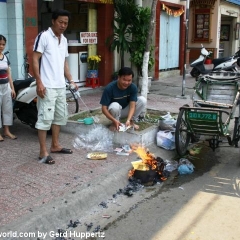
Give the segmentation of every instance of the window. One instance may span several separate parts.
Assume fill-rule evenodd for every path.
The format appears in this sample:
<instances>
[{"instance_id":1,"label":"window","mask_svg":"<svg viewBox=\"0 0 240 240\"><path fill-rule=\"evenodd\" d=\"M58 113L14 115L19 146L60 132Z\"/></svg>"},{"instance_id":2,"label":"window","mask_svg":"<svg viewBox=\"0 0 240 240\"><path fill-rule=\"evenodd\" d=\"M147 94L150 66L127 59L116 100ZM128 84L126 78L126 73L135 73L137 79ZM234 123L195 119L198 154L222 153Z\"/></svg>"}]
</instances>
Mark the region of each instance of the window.
<instances>
[{"instance_id":1,"label":"window","mask_svg":"<svg viewBox=\"0 0 240 240\"><path fill-rule=\"evenodd\" d=\"M193 14L194 15L193 18L194 19L193 26L193 32L192 41L195 42L210 42L213 40L211 39L210 38L210 31L211 21L210 17L211 17L210 13L210 9L194 9Z\"/></svg>"}]
</instances>

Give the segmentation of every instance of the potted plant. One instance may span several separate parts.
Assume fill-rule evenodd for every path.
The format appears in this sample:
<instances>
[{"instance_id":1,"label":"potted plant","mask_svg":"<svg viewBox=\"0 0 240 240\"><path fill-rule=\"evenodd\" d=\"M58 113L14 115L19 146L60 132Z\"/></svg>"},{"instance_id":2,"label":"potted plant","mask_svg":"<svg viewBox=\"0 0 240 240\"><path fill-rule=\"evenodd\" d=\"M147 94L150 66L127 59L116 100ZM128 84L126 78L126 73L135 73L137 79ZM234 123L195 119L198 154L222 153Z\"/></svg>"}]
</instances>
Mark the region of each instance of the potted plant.
<instances>
[{"instance_id":1,"label":"potted plant","mask_svg":"<svg viewBox=\"0 0 240 240\"><path fill-rule=\"evenodd\" d=\"M99 63L101 60L101 56L99 55L92 55L87 58L88 67L87 74L87 78L97 78L98 76L98 69Z\"/></svg>"}]
</instances>

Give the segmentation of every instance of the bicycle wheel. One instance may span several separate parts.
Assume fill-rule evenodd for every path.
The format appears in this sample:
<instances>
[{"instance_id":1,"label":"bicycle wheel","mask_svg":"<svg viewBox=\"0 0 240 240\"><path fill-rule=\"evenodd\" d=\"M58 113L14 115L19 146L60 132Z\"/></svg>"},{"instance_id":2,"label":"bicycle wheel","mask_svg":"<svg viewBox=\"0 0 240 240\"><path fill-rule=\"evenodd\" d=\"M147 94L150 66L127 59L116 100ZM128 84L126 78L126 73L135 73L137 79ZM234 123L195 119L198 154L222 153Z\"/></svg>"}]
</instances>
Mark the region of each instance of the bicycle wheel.
<instances>
[{"instance_id":1,"label":"bicycle wheel","mask_svg":"<svg viewBox=\"0 0 240 240\"><path fill-rule=\"evenodd\" d=\"M176 150L179 156L183 156L186 154L188 145L189 145L191 135L188 133L186 120L185 119L185 109L181 109L177 119L175 135L175 142Z\"/></svg>"},{"instance_id":2,"label":"bicycle wheel","mask_svg":"<svg viewBox=\"0 0 240 240\"><path fill-rule=\"evenodd\" d=\"M240 139L240 119L239 117L235 117L234 128L233 133L232 144L236 147L238 147L238 143Z\"/></svg>"},{"instance_id":3,"label":"bicycle wheel","mask_svg":"<svg viewBox=\"0 0 240 240\"><path fill-rule=\"evenodd\" d=\"M79 109L79 105L78 98L71 89L67 89L69 90L69 93L67 93L67 98L66 98L68 106L68 112L70 115L76 113L78 113Z\"/></svg>"}]
</instances>

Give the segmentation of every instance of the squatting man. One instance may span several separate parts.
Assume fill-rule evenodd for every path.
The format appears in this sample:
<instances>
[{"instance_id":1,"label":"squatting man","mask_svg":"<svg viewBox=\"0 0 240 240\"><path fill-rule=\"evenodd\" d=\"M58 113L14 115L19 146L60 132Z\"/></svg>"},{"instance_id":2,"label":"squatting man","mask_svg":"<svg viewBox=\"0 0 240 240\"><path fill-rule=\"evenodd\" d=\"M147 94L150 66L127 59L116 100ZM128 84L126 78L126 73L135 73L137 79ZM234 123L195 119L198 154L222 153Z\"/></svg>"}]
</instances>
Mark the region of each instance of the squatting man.
<instances>
[{"instance_id":1,"label":"squatting man","mask_svg":"<svg viewBox=\"0 0 240 240\"><path fill-rule=\"evenodd\" d=\"M139 126L135 123L139 116L144 114L146 110L146 99L142 96L137 96L138 90L136 85L132 82L134 74L131 68L127 67L124 67L119 70L118 75L118 79L108 84L105 88L102 95L100 102L102 106L102 112L112 123L109 130L115 131L119 131L119 128L122 124L119 119L126 118L126 122L125 124L126 128L130 126L134 127L135 130L139 129Z\"/></svg>"}]
</instances>

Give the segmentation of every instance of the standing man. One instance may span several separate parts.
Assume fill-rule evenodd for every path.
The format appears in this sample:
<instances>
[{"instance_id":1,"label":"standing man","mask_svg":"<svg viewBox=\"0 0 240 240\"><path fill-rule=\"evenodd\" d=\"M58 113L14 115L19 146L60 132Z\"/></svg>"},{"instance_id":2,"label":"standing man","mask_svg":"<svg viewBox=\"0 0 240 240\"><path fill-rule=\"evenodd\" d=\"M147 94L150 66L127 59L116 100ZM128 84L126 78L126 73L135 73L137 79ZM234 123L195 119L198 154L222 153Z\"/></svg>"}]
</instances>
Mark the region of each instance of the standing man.
<instances>
[{"instance_id":1,"label":"standing man","mask_svg":"<svg viewBox=\"0 0 240 240\"><path fill-rule=\"evenodd\" d=\"M108 119L112 121L112 126L111 124L110 129L114 131L118 131L121 124L120 119L123 118L127 118L125 125L127 127L132 126L135 130L139 129L139 126L134 123L140 115L144 114L146 110L146 99L142 96L137 97L137 87L132 81L134 74L131 68L127 67L124 67L119 70L118 75L118 79L108 84L104 90L101 98L100 103L102 106L102 112Z\"/></svg>"},{"instance_id":2,"label":"standing man","mask_svg":"<svg viewBox=\"0 0 240 240\"><path fill-rule=\"evenodd\" d=\"M68 47L67 40L63 34L68 25L70 14L67 10L57 10L52 13L52 26L48 28L48 30L42 32L36 37L33 50L33 72L36 79L38 100L37 102L38 112L38 119L35 127L38 129L38 135L40 147L39 160L40 162L48 164L54 164L55 162L48 152L46 145L46 140L47 130L52 129L52 139L50 151L52 153L72 154L72 150L62 147L59 142L60 125L66 125L68 114L66 100L66 92L65 77L70 83L75 85L76 89L78 88L72 79L66 59L68 56Z\"/></svg>"}]
</instances>

